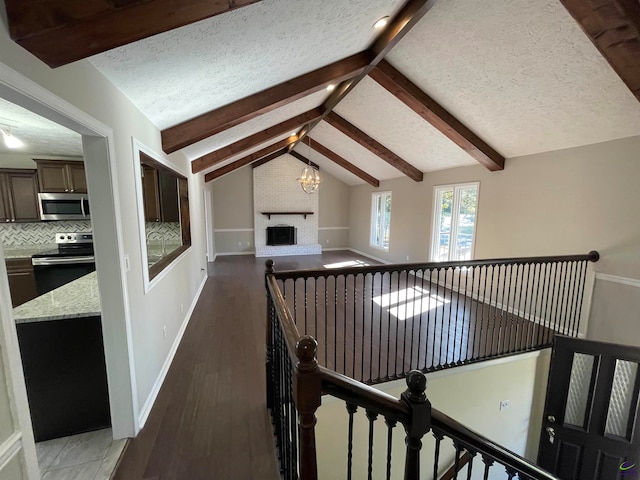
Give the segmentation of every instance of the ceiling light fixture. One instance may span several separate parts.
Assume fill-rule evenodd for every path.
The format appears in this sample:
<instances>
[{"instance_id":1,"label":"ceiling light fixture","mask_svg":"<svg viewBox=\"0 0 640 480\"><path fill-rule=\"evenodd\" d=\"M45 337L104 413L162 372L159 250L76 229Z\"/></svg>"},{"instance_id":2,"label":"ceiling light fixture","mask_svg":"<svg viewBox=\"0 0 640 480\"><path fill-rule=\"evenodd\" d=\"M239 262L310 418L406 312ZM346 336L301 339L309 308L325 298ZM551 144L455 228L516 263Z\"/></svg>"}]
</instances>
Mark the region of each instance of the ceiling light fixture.
<instances>
[{"instance_id":1,"label":"ceiling light fixture","mask_svg":"<svg viewBox=\"0 0 640 480\"><path fill-rule=\"evenodd\" d=\"M304 192L308 194L314 193L319 187L321 181L318 170L311 165L310 155L311 149L311 138L307 136L308 140L309 150L309 165L304 168L301 173L300 177L297 178L297 180L301 185Z\"/></svg>"},{"instance_id":2,"label":"ceiling light fixture","mask_svg":"<svg viewBox=\"0 0 640 480\"><path fill-rule=\"evenodd\" d=\"M335 88L335 85L333 84L331 84L327 86L326 89L328 92L332 92Z\"/></svg>"},{"instance_id":3,"label":"ceiling light fixture","mask_svg":"<svg viewBox=\"0 0 640 480\"><path fill-rule=\"evenodd\" d=\"M384 16L376 21L373 25L374 30L375 29L379 29L383 28L389 23L390 17L388 16Z\"/></svg>"},{"instance_id":4,"label":"ceiling light fixture","mask_svg":"<svg viewBox=\"0 0 640 480\"><path fill-rule=\"evenodd\" d=\"M11 130L7 131L3 129L0 129L5 144L7 148L14 149L20 148L25 145L23 142L12 134Z\"/></svg>"}]
</instances>

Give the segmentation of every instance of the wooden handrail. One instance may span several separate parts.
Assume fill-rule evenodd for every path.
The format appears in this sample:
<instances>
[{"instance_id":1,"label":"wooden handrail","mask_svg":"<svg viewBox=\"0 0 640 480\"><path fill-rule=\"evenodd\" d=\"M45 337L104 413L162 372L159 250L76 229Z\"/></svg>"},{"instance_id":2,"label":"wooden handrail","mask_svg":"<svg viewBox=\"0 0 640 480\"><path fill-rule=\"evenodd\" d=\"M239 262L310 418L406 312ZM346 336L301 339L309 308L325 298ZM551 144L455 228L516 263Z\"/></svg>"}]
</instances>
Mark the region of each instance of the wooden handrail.
<instances>
[{"instance_id":1,"label":"wooden handrail","mask_svg":"<svg viewBox=\"0 0 640 480\"><path fill-rule=\"evenodd\" d=\"M410 410L405 403L388 394L324 367L319 367L321 378L322 389L323 393L339 398L345 401L376 412L390 419L398 421L406 425L410 418Z\"/></svg>"},{"instance_id":2,"label":"wooden handrail","mask_svg":"<svg viewBox=\"0 0 640 480\"><path fill-rule=\"evenodd\" d=\"M460 471L473 457L469 452L465 452L458 460L457 465L455 463L441 476L439 480L452 480L456 477L456 473L460 472Z\"/></svg>"},{"instance_id":3,"label":"wooden handrail","mask_svg":"<svg viewBox=\"0 0 640 480\"><path fill-rule=\"evenodd\" d=\"M438 429L454 441L469 449L481 454L485 454L508 468L521 472L528 477L532 478L548 480L559 480L555 476L544 470L522 457L505 448L486 437L470 429L443 413L435 409L432 409L432 425L434 429Z\"/></svg>"},{"instance_id":4,"label":"wooden handrail","mask_svg":"<svg viewBox=\"0 0 640 480\"><path fill-rule=\"evenodd\" d=\"M598 251L592 251L586 254L559 256L547 256L512 258L504 258L477 260L441 262L411 263L383 265L372 265L353 267L278 271L273 272L277 279L302 278L309 278L329 276L339 274L347 276L355 274L378 273L419 270L432 270L453 268L487 266L498 265L535 264L562 262L587 261L596 262L600 257Z\"/></svg>"}]
</instances>

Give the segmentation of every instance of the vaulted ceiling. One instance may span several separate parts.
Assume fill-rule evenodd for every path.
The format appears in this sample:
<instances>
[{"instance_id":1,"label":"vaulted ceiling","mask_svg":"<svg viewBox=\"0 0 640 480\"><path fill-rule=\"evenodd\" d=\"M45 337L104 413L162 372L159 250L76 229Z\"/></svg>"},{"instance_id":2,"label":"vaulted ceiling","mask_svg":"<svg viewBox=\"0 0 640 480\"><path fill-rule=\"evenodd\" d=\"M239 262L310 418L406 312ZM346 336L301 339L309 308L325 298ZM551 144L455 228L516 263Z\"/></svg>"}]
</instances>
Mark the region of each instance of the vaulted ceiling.
<instances>
[{"instance_id":1,"label":"vaulted ceiling","mask_svg":"<svg viewBox=\"0 0 640 480\"><path fill-rule=\"evenodd\" d=\"M273 0L249 1L87 0L80 9L74 1L62 7L52 0L5 0L13 38L52 66L87 57L109 79L162 131L165 152L180 150L192 161L193 172L204 171L209 181L234 169L293 149L348 184L370 183L405 175L418 182L430 171L480 163L491 170L502 170L506 158L578 146L640 134L640 4L635 0L490 0L479 2L468 0ZM70 35L64 49L46 47L52 31ZM392 21L380 31L373 28L374 21L387 15ZM91 36L92 30L110 34Z\"/></svg>"}]
</instances>

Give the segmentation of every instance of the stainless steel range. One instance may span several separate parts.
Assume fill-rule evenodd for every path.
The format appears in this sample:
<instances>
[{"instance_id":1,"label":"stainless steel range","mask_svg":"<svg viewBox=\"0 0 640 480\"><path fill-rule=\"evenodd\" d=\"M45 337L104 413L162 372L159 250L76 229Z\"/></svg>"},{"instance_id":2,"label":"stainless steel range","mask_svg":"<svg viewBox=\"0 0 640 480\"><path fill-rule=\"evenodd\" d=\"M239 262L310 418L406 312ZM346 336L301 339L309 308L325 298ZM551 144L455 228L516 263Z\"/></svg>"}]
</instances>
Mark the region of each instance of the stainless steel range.
<instances>
[{"instance_id":1,"label":"stainless steel range","mask_svg":"<svg viewBox=\"0 0 640 480\"><path fill-rule=\"evenodd\" d=\"M92 233L88 232L78 233L60 233L56 234L57 249L33 255L32 259L36 280L36 285L39 296L46 293L89 273L95 271L95 264Z\"/></svg>"}]
</instances>

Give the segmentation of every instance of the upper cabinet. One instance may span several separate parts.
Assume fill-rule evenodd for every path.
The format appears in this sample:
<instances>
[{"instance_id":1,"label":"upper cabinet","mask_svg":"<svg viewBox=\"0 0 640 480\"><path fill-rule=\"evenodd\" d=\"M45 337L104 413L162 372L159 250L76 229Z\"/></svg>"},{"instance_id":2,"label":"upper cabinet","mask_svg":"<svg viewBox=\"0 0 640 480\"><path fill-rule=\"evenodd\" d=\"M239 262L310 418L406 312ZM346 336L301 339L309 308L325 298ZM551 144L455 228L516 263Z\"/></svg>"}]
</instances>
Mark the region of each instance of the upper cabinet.
<instances>
[{"instance_id":1,"label":"upper cabinet","mask_svg":"<svg viewBox=\"0 0 640 480\"><path fill-rule=\"evenodd\" d=\"M85 173L84 163L80 161L60 161L40 160L36 159L39 183L41 192L52 193L87 193L87 187Z\"/></svg>"},{"instance_id":2,"label":"upper cabinet","mask_svg":"<svg viewBox=\"0 0 640 480\"><path fill-rule=\"evenodd\" d=\"M178 188L177 177L164 170L148 164L142 164L142 181L144 204L145 220L149 222L179 222L178 197Z\"/></svg>"},{"instance_id":3,"label":"upper cabinet","mask_svg":"<svg viewBox=\"0 0 640 480\"><path fill-rule=\"evenodd\" d=\"M16 169L0 169L0 223L17 222L27 222L40 221L37 201L38 185L36 170Z\"/></svg>"}]
</instances>

